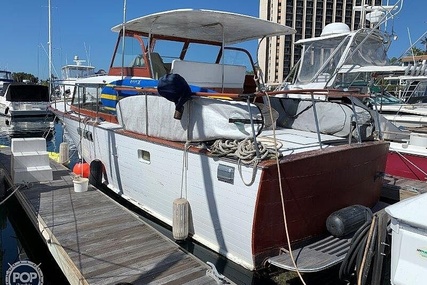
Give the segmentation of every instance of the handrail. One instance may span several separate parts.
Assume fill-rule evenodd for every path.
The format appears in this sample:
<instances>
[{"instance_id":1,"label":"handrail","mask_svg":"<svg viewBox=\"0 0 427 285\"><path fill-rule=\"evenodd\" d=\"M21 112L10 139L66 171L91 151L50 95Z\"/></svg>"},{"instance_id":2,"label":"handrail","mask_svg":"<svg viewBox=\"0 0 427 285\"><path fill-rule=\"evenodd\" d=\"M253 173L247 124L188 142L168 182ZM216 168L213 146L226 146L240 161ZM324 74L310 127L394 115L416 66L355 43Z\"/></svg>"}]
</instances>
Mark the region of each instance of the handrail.
<instances>
[{"instance_id":1,"label":"handrail","mask_svg":"<svg viewBox=\"0 0 427 285\"><path fill-rule=\"evenodd\" d=\"M322 95L335 98L340 97L358 97L360 98L369 97L369 94L366 94L360 93L359 89L348 89L344 90L340 89L294 89L290 90L285 90L275 91L265 92L269 95L290 94L312 95L310 94L317 95Z\"/></svg>"},{"instance_id":2,"label":"handrail","mask_svg":"<svg viewBox=\"0 0 427 285\"><path fill-rule=\"evenodd\" d=\"M322 95L335 98L342 97L355 97L362 98L369 97L369 94L363 94L357 89L342 90L338 89L296 89L294 90L284 90L276 91L258 92L254 93L254 97L261 97L267 94L271 96L283 94L290 94L313 95ZM199 92L195 92L192 94L197 96L216 97L222 97L232 99L245 99L247 94L231 93L223 93ZM157 89L153 87L149 88L145 87L131 87L117 86L113 89L120 91L133 91L140 92L141 94L146 92L151 93L158 93Z\"/></svg>"}]
</instances>

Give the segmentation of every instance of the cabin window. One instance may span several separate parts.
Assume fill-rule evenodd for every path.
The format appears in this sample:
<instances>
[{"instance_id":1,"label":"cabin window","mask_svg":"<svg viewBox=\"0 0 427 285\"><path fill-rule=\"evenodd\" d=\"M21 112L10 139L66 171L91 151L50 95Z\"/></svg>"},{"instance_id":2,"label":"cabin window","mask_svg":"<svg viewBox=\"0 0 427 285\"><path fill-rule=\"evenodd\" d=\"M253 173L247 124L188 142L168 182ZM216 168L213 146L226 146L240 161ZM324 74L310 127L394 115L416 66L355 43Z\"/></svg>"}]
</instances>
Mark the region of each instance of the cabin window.
<instances>
[{"instance_id":1,"label":"cabin window","mask_svg":"<svg viewBox=\"0 0 427 285\"><path fill-rule=\"evenodd\" d=\"M76 106L84 107L85 109L89 109L93 110L102 111L102 106L100 106L100 102L102 87L103 89L104 85L80 85L76 84L75 92L73 97L72 104Z\"/></svg>"},{"instance_id":2,"label":"cabin window","mask_svg":"<svg viewBox=\"0 0 427 285\"><path fill-rule=\"evenodd\" d=\"M83 78L87 77L92 76L96 73L92 67L78 66L67 66L63 68L62 73L63 77L66 78Z\"/></svg>"},{"instance_id":3,"label":"cabin window","mask_svg":"<svg viewBox=\"0 0 427 285\"><path fill-rule=\"evenodd\" d=\"M138 149L138 157L139 161L146 163L150 163L150 152L146 151L147 150Z\"/></svg>"}]
</instances>

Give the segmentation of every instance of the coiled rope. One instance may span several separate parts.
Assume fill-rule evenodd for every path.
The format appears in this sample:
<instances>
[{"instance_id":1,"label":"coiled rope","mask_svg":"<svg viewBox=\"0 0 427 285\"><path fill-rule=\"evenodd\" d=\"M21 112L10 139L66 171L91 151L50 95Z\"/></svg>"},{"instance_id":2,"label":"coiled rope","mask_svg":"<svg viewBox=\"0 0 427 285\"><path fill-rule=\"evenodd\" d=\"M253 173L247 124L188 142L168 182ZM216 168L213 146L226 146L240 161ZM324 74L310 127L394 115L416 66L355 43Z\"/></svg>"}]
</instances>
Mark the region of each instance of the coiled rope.
<instances>
[{"instance_id":1,"label":"coiled rope","mask_svg":"<svg viewBox=\"0 0 427 285\"><path fill-rule=\"evenodd\" d=\"M261 140L257 140L257 144L256 147L252 138L246 138L240 141L236 140L223 140L221 139L217 140L212 144L211 149L212 155L217 156L223 156L234 157L238 158L241 162L247 165L253 164L266 159L272 159L275 157L277 150L271 147L265 143ZM256 148L258 148L260 156L259 159L256 155Z\"/></svg>"},{"instance_id":2,"label":"coiled rope","mask_svg":"<svg viewBox=\"0 0 427 285\"><path fill-rule=\"evenodd\" d=\"M243 182L247 187L253 184L255 180L257 166L260 161L268 159L274 159L278 154L277 147L271 147L267 142L263 142L263 140L257 140L255 145L253 138L246 138L240 141L236 140L225 140L219 139L214 142L211 147L211 152L213 156L219 156L234 157L238 159L238 166L239 174ZM252 176L250 182L245 182L242 175L242 164L246 166L252 166ZM258 148L259 157L257 157L256 149Z\"/></svg>"}]
</instances>

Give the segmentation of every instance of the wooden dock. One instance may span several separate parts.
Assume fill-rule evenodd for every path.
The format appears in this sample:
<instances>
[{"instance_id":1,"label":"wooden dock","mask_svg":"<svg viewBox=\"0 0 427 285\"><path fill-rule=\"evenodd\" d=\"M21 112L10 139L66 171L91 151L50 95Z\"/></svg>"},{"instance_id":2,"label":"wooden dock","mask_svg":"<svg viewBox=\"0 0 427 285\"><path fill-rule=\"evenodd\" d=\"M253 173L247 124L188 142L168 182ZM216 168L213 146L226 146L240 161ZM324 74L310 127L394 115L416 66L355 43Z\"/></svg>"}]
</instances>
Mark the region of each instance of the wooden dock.
<instances>
[{"instance_id":1,"label":"wooden dock","mask_svg":"<svg viewBox=\"0 0 427 285\"><path fill-rule=\"evenodd\" d=\"M427 192L427 181L423 181L403 178L401 177L390 176L386 175L384 178L384 181L381 194L381 198L389 201L392 203L397 202L410 197L417 195L422 194Z\"/></svg>"},{"instance_id":2,"label":"wooden dock","mask_svg":"<svg viewBox=\"0 0 427 285\"><path fill-rule=\"evenodd\" d=\"M31 183L25 186L20 186L15 195L34 225L38 229L50 252L71 284L210 284L219 284L212 275L215 270L181 248L175 243L144 222L135 214L110 198L95 187L85 192L74 192L71 170L51 160L51 166L53 170L53 181L38 183ZM11 153L9 148L0 148L0 167L6 171L6 178L11 181L10 177ZM232 284L231 280L225 279L219 283L226 284Z\"/></svg>"}]
</instances>

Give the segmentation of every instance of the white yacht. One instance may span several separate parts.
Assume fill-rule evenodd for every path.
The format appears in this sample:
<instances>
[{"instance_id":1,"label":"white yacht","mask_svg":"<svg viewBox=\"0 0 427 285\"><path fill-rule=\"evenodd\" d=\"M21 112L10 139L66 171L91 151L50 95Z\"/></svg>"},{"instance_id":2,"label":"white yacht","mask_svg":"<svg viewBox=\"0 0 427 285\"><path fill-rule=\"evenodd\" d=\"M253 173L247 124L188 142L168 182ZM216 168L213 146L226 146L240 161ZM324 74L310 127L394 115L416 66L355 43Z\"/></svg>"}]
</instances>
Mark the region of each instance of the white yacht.
<instances>
[{"instance_id":1,"label":"white yacht","mask_svg":"<svg viewBox=\"0 0 427 285\"><path fill-rule=\"evenodd\" d=\"M47 109L50 103L50 99L48 87L40 84L25 82L11 82L3 85L3 89L0 93L0 114L6 116L12 117L25 116L27 117L32 116L44 116L51 115L51 112Z\"/></svg>"}]
</instances>

